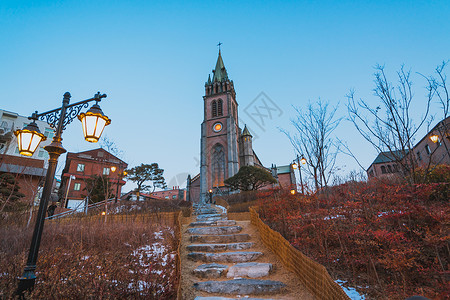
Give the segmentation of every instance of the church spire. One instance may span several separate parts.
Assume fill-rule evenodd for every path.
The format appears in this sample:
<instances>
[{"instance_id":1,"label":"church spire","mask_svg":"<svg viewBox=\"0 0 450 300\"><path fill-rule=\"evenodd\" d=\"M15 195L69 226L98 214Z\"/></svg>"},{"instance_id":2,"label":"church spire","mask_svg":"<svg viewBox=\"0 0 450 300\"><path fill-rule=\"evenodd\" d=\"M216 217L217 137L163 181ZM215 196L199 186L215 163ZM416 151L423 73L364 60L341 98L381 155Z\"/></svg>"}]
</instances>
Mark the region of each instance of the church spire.
<instances>
[{"instance_id":1,"label":"church spire","mask_svg":"<svg viewBox=\"0 0 450 300\"><path fill-rule=\"evenodd\" d=\"M252 137L252 136L247 128L246 124L244 127L244 129L242 135L243 136L248 136Z\"/></svg>"},{"instance_id":2,"label":"church spire","mask_svg":"<svg viewBox=\"0 0 450 300\"><path fill-rule=\"evenodd\" d=\"M216 65L215 70L213 70L213 77L212 81L215 82L220 82L228 80L228 77L226 69L224 65L223 60L221 56L221 52L219 48L219 53Z\"/></svg>"}]
</instances>

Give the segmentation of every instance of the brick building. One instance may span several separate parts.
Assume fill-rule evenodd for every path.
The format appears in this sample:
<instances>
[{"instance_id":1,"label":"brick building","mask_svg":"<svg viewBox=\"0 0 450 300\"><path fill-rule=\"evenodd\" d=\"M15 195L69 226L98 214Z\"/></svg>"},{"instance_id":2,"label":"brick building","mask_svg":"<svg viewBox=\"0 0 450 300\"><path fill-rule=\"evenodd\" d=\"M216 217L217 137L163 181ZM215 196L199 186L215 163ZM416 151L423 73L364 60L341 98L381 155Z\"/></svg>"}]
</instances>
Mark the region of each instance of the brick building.
<instances>
[{"instance_id":1,"label":"brick building","mask_svg":"<svg viewBox=\"0 0 450 300\"><path fill-rule=\"evenodd\" d=\"M96 175L99 176L107 176L109 184L113 193L111 197L115 196L116 190L118 185L118 195L120 199L121 189L125 182L120 176L127 167L129 165L104 149L100 148L98 149L75 153L68 152L66 162L62 175L62 188L65 198L67 194L67 199L65 206L67 207L69 202L74 203L78 203L85 200L87 195L86 186L86 180L91 178ZM111 171L111 166L116 168L115 172Z\"/></svg>"},{"instance_id":2,"label":"brick building","mask_svg":"<svg viewBox=\"0 0 450 300\"><path fill-rule=\"evenodd\" d=\"M386 177L394 175L400 172L401 168L398 162L404 159L409 159L413 154L414 161L418 167L426 167L431 165L446 164L450 164L450 116L436 124L416 145L415 145L410 153L402 154L401 151L393 151L381 152L372 163L369 167L367 171L368 178L381 177Z\"/></svg>"},{"instance_id":3,"label":"brick building","mask_svg":"<svg viewBox=\"0 0 450 300\"><path fill-rule=\"evenodd\" d=\"M180 189L179 186L175 186L171 189L163 190L164 191L159 191L151 193L150 194L152 197L160 199L173 200L186 200L186 189Z\"/></svg>"}]
</instances>

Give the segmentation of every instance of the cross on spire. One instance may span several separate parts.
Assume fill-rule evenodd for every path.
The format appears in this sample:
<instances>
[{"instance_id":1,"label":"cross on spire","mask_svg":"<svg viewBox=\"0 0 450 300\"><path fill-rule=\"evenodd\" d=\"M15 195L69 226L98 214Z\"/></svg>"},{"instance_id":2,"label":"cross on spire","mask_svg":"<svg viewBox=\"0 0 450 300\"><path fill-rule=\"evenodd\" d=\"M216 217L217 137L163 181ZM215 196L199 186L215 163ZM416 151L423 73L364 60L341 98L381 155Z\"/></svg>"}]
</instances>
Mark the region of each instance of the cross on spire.
<instances>
[{"instance_id":1,"label":"cross on spire","mask_svg":"<svg viewBox=\"0 0 450 300\"><path fill-rule=\"evenodd\" d=\"M220 41L217 45L219 48L219 52L221 49L220 48L222 44Z\"/></svg>"}]
</instances>

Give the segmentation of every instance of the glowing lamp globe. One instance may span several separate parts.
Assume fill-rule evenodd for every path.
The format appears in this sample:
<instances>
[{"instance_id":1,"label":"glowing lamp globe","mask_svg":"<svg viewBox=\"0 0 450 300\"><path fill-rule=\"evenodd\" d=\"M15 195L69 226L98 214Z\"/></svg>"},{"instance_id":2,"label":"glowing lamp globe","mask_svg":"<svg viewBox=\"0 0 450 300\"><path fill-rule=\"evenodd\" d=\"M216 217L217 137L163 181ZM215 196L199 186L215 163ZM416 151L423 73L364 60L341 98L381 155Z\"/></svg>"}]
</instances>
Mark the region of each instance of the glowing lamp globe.
<instances>
[{"instance_id":1,"label":"glowing lamp globe","mask_svg":"<svg viewBox=\"0 0 450 300\"><path fill-rule=\"evenodd\" d=\"M301 161L300 159L301 164L305 165L307 163L306 158L302 157Z\"/></svg>"},{"instance_id":2,"label":"glowing lamp globe","mask_svg":"<svg viewBox=\"0 0 450 300\"><path fill-rule=\"evenodd\" d=\"M115 172L117 168L114 166L113 166L110 168L112 172Z\"/></svg>"},{"instance_id":3,"label":"glowing lamp globe","mask_svg":"<svg viewBox=\"0 0 450 300\"><path fill-rule=\"evenodd\" d=\"M291 189L290 192L293 196L294 195L296 194L296 190L295 189Z\"/></svg>"},{"instance_id":4,"label":"glowing lamp globe","mask_svg":"<svg viewBox=\"0 0 450 300\"><path fill-rule=\"evenodd\" d=\"M298 167L299 166L295 163L292 164L292 169L297 169Z\"/></svg>"},{"instance_id":5,"label":"glowing lamp globe","mask_svg":"<svg viewBox=\"0 0 450 300\"><path fill-rule=\"evenodd\" d=\"M27 125L24 129L20 130L16 130L14 133L17 138L19 153L26 156L32 156L35 151L39 145L41 141L45 141L46 137L41 133L36 123L34 121Z\"/></svg>"},{"instance_id":6,"label":"glowing lamp globe","mask_svg":"<svg viewBox=\"0 0 450 300\"><path fill-rule=\"evenodd\" d=\"M437 143L439 140L439 139L438 135L431 135L430 138L433 143Z\"/></svg>"},{"instance_id":7,"label":"glowing lamp globe","mask_svg":"<svg viewBox=\"0 0 450 300\"><path fill-rule=\"evenodd\" d=\"M78 117L82 124L84 136L86 141L94 143L98 141L105 127L111 123L111 121L108 117L104 115L101 109L98 104L94 104L86 113L81 113Z\"/></svg>"}]
</instances>

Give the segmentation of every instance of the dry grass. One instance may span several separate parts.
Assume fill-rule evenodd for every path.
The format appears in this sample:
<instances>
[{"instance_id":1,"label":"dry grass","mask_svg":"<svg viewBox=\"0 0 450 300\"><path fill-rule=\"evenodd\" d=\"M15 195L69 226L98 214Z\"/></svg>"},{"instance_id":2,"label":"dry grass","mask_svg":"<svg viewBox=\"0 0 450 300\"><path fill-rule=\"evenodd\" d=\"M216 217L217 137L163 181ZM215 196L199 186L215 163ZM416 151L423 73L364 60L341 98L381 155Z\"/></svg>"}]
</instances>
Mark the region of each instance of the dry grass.
<instances>
[{"instance_id":1,"label":"dry grass","mask_svg":"<svg viewBox=\"0 0 450 300\"><path fill-rule=\"evenodd\" d=\"M174 217L134 218L130 216L123 218L117 218L105 222L103 218L72 218L68 220L46 222L41 244L38 262L36 286L30 298L51 299L120 299L126 298L141 299L175 299L176 295L179 275L175 266L178 244L178 226ZM21 275L26 262L26 256L31 238L32 229L17 225L0 227L0 294L6 299L11 298L17 286L16 277Z\"/></svg>"}]
</instances>

